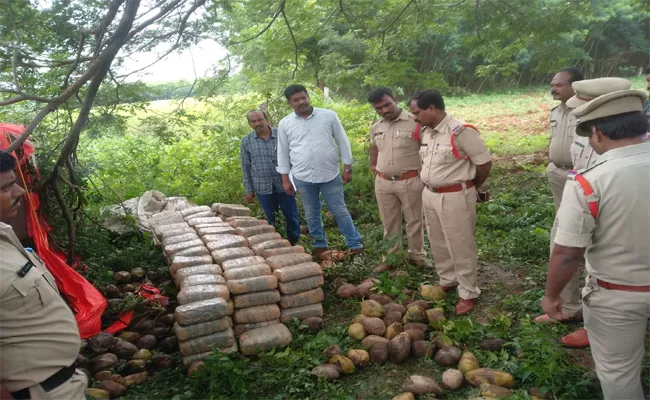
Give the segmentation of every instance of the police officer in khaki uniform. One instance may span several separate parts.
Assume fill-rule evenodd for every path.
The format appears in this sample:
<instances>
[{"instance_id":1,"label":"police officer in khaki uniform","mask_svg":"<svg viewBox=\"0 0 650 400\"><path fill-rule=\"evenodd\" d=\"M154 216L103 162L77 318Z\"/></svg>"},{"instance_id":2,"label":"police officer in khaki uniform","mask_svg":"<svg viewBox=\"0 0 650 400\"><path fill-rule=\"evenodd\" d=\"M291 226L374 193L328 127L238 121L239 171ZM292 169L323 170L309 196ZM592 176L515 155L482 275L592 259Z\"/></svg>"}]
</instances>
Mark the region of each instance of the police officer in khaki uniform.
<instances>
[{"instance_id":1,"label":"police officer in khaki uniform","mask_svg":"<svg viewBox=\"0 0 650 400\"><path fill-rule=\"evenodd\" d=\"M475 128L446 113L443 98L437 90L426 90L416 93L410 103L410 109L417 121L425 128L421 133L421 146L422 168L420 176L425 186L423 193L423 205L426 223L436 270L440 278L439 285L445 291L458 287L459 300L456 306L456 314L464 314L471 311L480 293L477 283L477 252L474 237L476 214L477 190L488 177L492 164L490 154L478 132Z\"/></svg>"},{"instance_id":2,"label":"police officer in khaki uniform","mask_svg":"<svg viewBox=\"0 0 650 400\"><path fill-rule=\"evenodd\" d=\"M88 381L86 375L73 366L80 348L80 338L74 315L59 294L53 277L35 254L23 248L10 226L0 221L0 399L84 399ZM14 216L25 191L17 185L14 171L17 161L7 152L0 152L0 218L4 221Z\"/></svg>"},{"instance_id":3,"label":"police officer in khaki uniform","mask_svg":"<svg viewBox=\"0 0 650 400\"><path fill-rule=\"evenodd\" d=\"M372 123L370 129L370 160L371 170L375 176L375 193L384 229L384 239L397 241L388 253L392 253L400 250L402 241L402 209L405 217L409 259L415 266L425 262L422 199L423 185L419 177L419 171L421 167L419 129L413 117L399 107L391 89L385 87L381 87L369 92L368 100L376 111L382 118ZM383 262L374 271L381 272L388 269L389 265Z\"/></svg>"},{"instance_id":4,"label":"police officer in khaki uniform","mask_svg":"<svg viewBox=\"0 0 650 400\"><path fill-rule=\"evenodd\" d=\"M612 77L577 81L572 84L575 95L566 102L567 106L574 109L599 96L618 90L628 90L631 86L631 82L625 79ZM570 319L582 319L581 282L579 274L575 274L565 287L561 294L563 302L563 315ZM575 170L580 170L592 167L598 161L598 155L589 144L589 138L576 135L570 149L571 160ZM586 330L582 328L563 337L560 341L565 345L571 347L587 347L589 343ZM547 314L536 318L537 322L552 322ZM553 226L557 226L557 216Z\"/></svg>"},{"instance_id":5,"label":"police officer in khaki uniform","mask_svg":"<svg viewBox=\"0 0 650 400\"><path fill-rule=\"evenodd\" d=\"M559 225L549 266L545 296L542 302L543 309L553 318L563 319L561 290L576 272L584 254L589 278L582 294L585 325L605 399L644 399L644 394L640 377L644 348L644 339L650 316L650 215L650 142L644 142L648 119L642 112L642 103L647 97L642 91L622 90L603 95L577 108L574 113L578 120L576 134L589 137L591 146L600 156L596 165L576 173L566 186L559 212Z\"/></svg>"}]
</instances>

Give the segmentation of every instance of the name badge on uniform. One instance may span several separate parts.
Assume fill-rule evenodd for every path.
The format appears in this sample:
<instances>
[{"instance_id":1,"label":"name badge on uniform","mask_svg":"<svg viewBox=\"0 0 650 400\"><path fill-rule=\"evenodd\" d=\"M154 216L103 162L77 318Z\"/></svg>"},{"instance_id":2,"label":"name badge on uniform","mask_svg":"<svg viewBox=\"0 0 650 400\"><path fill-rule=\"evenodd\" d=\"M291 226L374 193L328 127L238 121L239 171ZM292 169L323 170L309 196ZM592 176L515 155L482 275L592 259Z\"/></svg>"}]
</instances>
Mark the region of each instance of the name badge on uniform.
<instances>
[{"instance_id":1,"label":"name badge on uniform","mask_svg":"<svg viewBox=\"0 0 650 400\"><path fill-rule=\"evenodd\" d=\"M586 147L584 146L585 145L581 143L576 141L575 143L574 141L574 144L582 148Z\"/></svg>"},{"instance_id":2,"label":"name badge on uniform","mask_svg":"<svg viewBox=\"0 0 650 400\"><path fill-rule=\"evenodd\" d=\"M31 261L29 261L17 272L18 276L22 278L26 276L31 269L32 267L33 269L34 265Z\"/></svg>"}]
</instances>

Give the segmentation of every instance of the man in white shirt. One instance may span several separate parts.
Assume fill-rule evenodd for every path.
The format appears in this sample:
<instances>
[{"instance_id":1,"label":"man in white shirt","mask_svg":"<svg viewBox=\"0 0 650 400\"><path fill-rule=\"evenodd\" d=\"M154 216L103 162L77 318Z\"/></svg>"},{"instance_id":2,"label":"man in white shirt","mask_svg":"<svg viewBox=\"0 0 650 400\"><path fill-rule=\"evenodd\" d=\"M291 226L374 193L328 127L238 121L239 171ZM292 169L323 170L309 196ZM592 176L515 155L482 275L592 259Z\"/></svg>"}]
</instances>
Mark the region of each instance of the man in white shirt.
<instances>
[{"instance_id":1,"label":"man in white shirt","mask_svg":"<svg viewBox=\"0 0 650 400\"><path fill-rule=\"evenodd\" d=\"M322 222L320 194L322 194L327 206L334 217L340 230L353 254L359 254L362 250L361 237L353 222L344 200L343 185L352 181L352 155L350 143L338 117L333 111L311 106L309 96L305 87L301 85L291 85L284 90L287 101L294 111L279 122L278 129L277 170L281 175L285 192L291 196L295 193L289 177L290 170L293 177L296 188L301 197L310 234L314 239L314 256L318 257L329 248ZM342 176L340 175L339 152L344 168Z\"/></svg>"}]
</instances>

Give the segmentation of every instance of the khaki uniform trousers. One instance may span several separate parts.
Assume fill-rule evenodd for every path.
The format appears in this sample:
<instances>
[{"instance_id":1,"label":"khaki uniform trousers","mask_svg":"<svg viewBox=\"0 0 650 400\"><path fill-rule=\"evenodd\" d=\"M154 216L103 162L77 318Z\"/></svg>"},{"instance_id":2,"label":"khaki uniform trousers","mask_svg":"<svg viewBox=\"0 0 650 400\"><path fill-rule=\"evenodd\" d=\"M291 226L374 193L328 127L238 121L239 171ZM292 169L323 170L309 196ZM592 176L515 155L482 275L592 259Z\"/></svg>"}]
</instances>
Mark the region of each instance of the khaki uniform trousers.
<instances>
[{"instance_id":1,"label":"khaki uniform trousers","mask_svg":"<svg viewBox=\"0 0 650 400\"><path fill-rule=\"evenodd\" d=\"M644 339L650 315L650 293L639 293L605 289L597 286L594 278L583 291L584 297L584 321L588 334L592 353L596 366L597 375L600 381L605 400L616 399L637 400L644 400L644 396L641 378L642 362L644 355Z\"/></svg>"},{"instance_id":2,"label":"khaki uniform trousers","mask_svg":"<svg viewBox=\"0 0 650 400\"><path fill-rule=\"evenodd\" d=\"M579 273L575 273L562 291L560 295L563 301L563 314L569 318L579 318L582 314L581 290L582 284ZM557 212L562 200L562 196L567 179L568 170L559 168L555 164L550 163L547 168L547 175ZM558 227L558 219L556 214L550 235L550 252L552 252L554 245L554 239L556 235Z\"/></svg>"},{"instance_id":3,"label":"khaki uniform trousers","mask_svg":"<svg viewBox=\"0 0 650 400\"><path fill-rule=\"evenodd\" d=\"M398 251L402 248L402 209L405 218L409 258L418 261L424 260L426 256L424 249L424 239L422 197L423 184L419 177L398 181L390 181L377 176L375 180L375 193L384 230L384 239L397 238L396 244L388 251L392 253Z\"/></svg>"},{"instance_id":4,"label":"khaki uniform trousers","mask_svg":"<svg viewBox=\"0 0 650 400\"><path fill-rule=\"evenodd\" d=\"M84 400L86 391L88 386L88 377L81 370L77 369L69 380L47 393L39 384L35 385L29 388L31 400L60 400L64 399L69 400Z\"/></svg>"},{"instance_id":5,"label":"khaki uniform trousers","mask_svg":"<svg viewBox=\"0 0 650 400\"><path fill-rule=\"evenodd\" d=\"M430 245L433 256L436 272L440 279L439 284L443 286L458 286L458 293L460 298L465 299L477 298L481 292L477 285L477 251L474 238L474 232L476 221L476 206L477 196L476 189L473 187L463 191L448 193L434 193L425 187L423 191L423 205Z\"/></svg>"}]
</instances>

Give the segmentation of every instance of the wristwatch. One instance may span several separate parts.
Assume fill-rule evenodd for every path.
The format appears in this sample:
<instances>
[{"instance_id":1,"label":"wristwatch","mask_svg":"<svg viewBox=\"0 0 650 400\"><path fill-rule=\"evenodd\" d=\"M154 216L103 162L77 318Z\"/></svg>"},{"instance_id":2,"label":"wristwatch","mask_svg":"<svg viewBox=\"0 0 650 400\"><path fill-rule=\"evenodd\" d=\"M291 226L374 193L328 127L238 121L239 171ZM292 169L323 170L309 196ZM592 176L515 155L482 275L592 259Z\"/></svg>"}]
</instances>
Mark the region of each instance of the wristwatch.
<instances>
[{"instance_id":1,"label":"wristwatch","mask_svg":"<svg viewBox=\"0 0 650 400\"><path fill-rule=\"evenodd\" d=\"M352 173L352 169L351 168L347 168L343 170L345 171L343 172L348 173Z\"/></svg>"}]
</instances>

